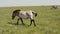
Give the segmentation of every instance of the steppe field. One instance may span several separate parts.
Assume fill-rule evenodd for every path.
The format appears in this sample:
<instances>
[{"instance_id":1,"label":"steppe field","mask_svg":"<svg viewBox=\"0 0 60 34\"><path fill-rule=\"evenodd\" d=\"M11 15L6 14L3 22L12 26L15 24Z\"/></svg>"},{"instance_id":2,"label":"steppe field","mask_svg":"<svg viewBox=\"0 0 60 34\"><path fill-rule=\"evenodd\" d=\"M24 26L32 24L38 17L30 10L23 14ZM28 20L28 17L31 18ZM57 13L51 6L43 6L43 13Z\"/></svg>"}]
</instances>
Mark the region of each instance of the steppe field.
<instances>
[{"instance_id":1,"label":"steppe field","mask_svg":"<svg viewBox=\"0 0 60 34\"><path fill-rule=\"evenodd\" d=\"M51 9L51 6L21 6L17 7L0 7L0 34L60 34L60 8L56 9ZM36 25L38 25L36 27L32 24L31 26L27 26L30 25L30 20L28 19L23 19L23 20L25 24L26 25L22 25L21 21L19 21L19 25L15 25L17 21L18 17L16 16L14 20L12 20L12 12L17 9L24 10L32 10L36 12L37 12L38 16L37 14L37 17L34 17Z\"/></svg>"}]
</instances>

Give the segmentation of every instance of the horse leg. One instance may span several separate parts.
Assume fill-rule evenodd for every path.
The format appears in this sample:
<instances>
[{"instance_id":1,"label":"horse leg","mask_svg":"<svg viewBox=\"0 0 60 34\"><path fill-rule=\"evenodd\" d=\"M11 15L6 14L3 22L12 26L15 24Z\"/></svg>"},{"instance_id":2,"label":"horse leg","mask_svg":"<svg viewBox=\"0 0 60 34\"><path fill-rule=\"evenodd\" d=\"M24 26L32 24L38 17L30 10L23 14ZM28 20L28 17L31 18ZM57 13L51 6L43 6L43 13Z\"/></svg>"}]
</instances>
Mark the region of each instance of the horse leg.
<instances>
[{"instance_id":1,"label":"horse leg","mask_svg":"<svg viewBox=\"0 0 60 34\"><path fill-rule=\"evenodd\" d=\"M19 20L19 19L18 17L17 24L18 26Z\"/></svg>"},{"instance_id":2,"label":"horse leg","mask_svg":"<svg viewBox=\"0 0 60 34\"><path fill-rule=\"evenodd\" d=\"M33 21L34 25L35 26L36 26L35 21L36 20L32 19L31 20L30 27Z\"/></svg>"},{"instance_id":3,"label":"horse leg","mask_svg":"<svg viewBox=\"0 0 60 34\"><path fill-rule=\"evenodd\" d=\"M32 21L34 24L34 26L36 26L35 21L33 18Z\"/></svg>"},{"instance_id":4,"label":"horse leg","mask_svg":"<svg viewBox=\"0 0 60 34\"><path fill-rule=\"evenodd\" d=\"M30 23L30 27L32 24L32 20L30 20L31 22Z\"/></svg>"},{"instance_id":5,"label":"horse leg","mask_svg":"<svg viewBox=\"0 0 60 34\"><path fill-rule=\"evenodd\" d=\"M24 26L25 24L23 22L22 18L20 18L21 21Z\"/></svg>"}]
</instances>

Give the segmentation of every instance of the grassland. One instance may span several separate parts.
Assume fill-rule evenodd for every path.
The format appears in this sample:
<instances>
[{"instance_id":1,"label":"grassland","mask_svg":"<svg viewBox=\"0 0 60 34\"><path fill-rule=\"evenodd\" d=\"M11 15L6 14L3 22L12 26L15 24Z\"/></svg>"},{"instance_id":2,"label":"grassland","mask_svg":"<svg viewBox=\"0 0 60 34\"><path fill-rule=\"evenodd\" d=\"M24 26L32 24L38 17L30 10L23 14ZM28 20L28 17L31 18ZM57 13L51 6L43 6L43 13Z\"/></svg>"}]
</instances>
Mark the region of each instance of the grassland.
<instances>
[{"instance_id":1,"label":"grassland","mask_svg":"<svg viewBox=\"0 0 60 34\"><path fill-rule=\"evenodd\" d=\"M0 7L0 34L60 34L60 8L56 9L51 9L51 7L49 6L28 6L22 7L24 6L20 7ZM33 24L31 24L33 25L28 27L29 23L30 25L29 19L23 19L23 20L26 25L21 25L21 22L19 20L19 25L14 25L16 22L18 17L15 18L15 20L12 20L11 17L13 11L17 9L26 10L33 10L37 12L39 14L37 15L39 16L35 17L36 25L38 26L34 27ZM9 24L10 23L12 24Z\"/></svg>"}]
</instances>

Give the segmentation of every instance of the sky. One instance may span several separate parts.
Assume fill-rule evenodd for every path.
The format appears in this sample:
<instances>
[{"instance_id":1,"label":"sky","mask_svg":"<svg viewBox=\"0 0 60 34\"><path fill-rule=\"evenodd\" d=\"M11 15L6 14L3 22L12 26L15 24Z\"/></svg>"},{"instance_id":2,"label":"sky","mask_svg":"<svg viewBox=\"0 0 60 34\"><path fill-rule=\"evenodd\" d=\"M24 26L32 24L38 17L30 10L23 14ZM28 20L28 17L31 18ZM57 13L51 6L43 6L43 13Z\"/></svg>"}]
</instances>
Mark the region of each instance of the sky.
<instances>
[{"instance_id":1,"label":"sky","mask_svg":"<svg viewBox=\"0 0 60 34\"><path fill-rule=\"evenodd\" d=\"M48 5L60 5L60 0L0 0L0 7L4 7L13 6L35 6Z\"/></svg>"}]
</instances>

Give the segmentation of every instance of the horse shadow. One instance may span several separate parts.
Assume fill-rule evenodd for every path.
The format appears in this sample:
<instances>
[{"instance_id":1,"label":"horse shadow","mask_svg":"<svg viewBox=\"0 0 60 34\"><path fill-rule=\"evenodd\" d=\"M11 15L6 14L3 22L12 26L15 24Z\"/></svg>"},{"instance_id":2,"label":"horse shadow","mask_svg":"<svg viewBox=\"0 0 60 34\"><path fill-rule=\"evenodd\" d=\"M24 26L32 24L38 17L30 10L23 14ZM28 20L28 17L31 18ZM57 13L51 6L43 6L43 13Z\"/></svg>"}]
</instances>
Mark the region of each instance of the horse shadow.
<instances>
[{"instance_id":1,"label":"horse shadow","mask_svg":"<svg viewBox=\"0 0 60 34\"><path fill-rule=\"evenodd\" d=\"M31 25L23 24L25 25L21 24L18 24L10 22L9 22L6 24L17 25L28 26L29 27Z\"/></svg>"}]
</instances>

